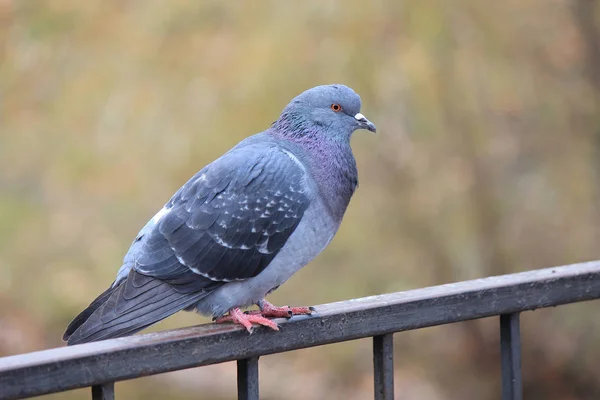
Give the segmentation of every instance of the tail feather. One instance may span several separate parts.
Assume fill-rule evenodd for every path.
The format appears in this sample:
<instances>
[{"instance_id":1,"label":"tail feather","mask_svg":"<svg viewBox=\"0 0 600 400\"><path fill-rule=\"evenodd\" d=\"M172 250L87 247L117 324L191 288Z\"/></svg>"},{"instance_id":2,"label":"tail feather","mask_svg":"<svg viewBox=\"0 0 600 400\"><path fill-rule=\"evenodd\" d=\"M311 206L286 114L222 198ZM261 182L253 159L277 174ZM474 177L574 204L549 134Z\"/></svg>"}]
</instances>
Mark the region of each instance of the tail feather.
<instances>
[{"instance_id":1,"label":"tail feather","mask_svg":"<svg viewBox=\"0 0 600 400\"><path fill-rule=\"evenodd\" d=\"M205 290L194 293L179 293L174 286L155 278L144 275L132 270L124 281L114 288L110 288L101 295L69 325L63 339L71 345L130 335L135 333L181 310L189 307L208 294Z\"/></svg>"},{"instance_id":2,"label":"tail feather","mask_svg":"<svg viewBox=\"0 0 600 400\"><path fill-rule=\"evenodd\" d=\"M80 314L76 316L66 329L62 337L63 341L67 341L72 334L83 324L84 324L93 313L101 306L107 301L110 296L118 287L111 286L101 294L84 310Z\"/></svg>"}]
</instances>

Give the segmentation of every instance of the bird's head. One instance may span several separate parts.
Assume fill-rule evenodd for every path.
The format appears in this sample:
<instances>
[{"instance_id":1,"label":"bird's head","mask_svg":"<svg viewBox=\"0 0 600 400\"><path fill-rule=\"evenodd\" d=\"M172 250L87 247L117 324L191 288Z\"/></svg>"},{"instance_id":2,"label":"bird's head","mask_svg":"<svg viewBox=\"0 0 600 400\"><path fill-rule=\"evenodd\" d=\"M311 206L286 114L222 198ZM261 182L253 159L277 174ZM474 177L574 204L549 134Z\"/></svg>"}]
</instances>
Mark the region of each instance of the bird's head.
<instances>
[{"instance_id":1,"label":"bird's head","mask_svg":"<svg viewBox=\"0 0 600 400\"><path fill-rule=\"evenodd\" d=\"M336 139L344 139L348 140L353 132L359 129L366 129L372 132L376 132L376 126L360 113L361 105L360 96L352 89L342 84L333 84L314 87L300 94L289 103L283 111L278 121L275 122L274 126L284 130L293 135L301 135L309 133L324 134Z\"/></svg>"}]
</instances>

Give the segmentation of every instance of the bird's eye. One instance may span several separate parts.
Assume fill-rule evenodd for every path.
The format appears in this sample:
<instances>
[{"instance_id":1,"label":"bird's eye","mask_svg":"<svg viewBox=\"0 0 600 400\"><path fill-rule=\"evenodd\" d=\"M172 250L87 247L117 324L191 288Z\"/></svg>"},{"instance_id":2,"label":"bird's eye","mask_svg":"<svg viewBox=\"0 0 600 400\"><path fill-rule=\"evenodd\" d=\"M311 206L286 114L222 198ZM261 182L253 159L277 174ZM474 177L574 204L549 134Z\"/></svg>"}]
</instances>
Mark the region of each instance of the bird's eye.
<instances>
[{"instance_id":1,"label":"bird's eye","mask_svg":"<svg viewBox=\"0 0 600 400\"><path fill-rule=\"evenodd\" d=\"M334 112L338 112L342 110L342 109L341 105L337 104L333 104L332 103L331 108Z\"/></svg>"}]
</instances>

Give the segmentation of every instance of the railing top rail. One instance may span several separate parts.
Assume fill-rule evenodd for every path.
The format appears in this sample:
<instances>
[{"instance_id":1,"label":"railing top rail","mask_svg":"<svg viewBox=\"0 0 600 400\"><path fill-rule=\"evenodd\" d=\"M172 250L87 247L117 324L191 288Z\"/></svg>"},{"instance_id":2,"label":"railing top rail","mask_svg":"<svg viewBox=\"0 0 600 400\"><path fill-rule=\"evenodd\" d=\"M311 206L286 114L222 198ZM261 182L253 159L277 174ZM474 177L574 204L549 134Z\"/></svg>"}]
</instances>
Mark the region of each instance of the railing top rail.
<instances>
[{"instance_id":1,"label":"railing top rail","mask_svg":"<svg viewBox=\"0 0 600 400\"><path fill-rule=\"evenodd\" d=\"M316 306L317 315L296 317L290 320L278 320L282 330L275 332L265 329L257 329L251 336L238 326L209 324L162 332L145 334L93 343L0 358L0 400L27 397L182 369L234 360L419 328L600 298L600 261L584 263L448 284L426 288L362 298Z\"/></svg>"}]
</instances>

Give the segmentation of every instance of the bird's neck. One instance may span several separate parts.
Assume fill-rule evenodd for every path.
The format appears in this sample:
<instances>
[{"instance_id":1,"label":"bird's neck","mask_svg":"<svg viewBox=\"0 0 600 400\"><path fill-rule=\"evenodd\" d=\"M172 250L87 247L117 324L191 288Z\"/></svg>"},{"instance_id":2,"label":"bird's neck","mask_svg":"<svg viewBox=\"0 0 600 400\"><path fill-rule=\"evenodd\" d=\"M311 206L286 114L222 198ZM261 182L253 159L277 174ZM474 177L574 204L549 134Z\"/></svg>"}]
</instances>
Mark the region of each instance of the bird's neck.
<instances>
[{"instance_id":1,"label":"bird's neck","mask_svg":"<svg viewBox=\"0 0 600 400\"><path fill-rule=\"evenodd\" d=\"M358 176L356 162L351 149L349 141L332 138L323 132L312 132L299 135L287 135L272 129L270 133L275 136L286 140L304 154L303 160L309 169L317 185L320 195L331 215L336 221L340 222L345 212L351 198L358 184Z\"/></svg>"},{"instance_id":2,"label":"bird's neck","mask_svg":"<svg viewBox=\"0 0 600 400\"><path fill-rule=\"evenodd\" d=\"M311 149L314 158L311 167L313 169L316 181L321 195L331 214L336 221L340 222L344 214L352 196L358 184L358 176L356 162L349 144L333 141L321 143L322 144Z\"/></svg>"}]
</instances>

